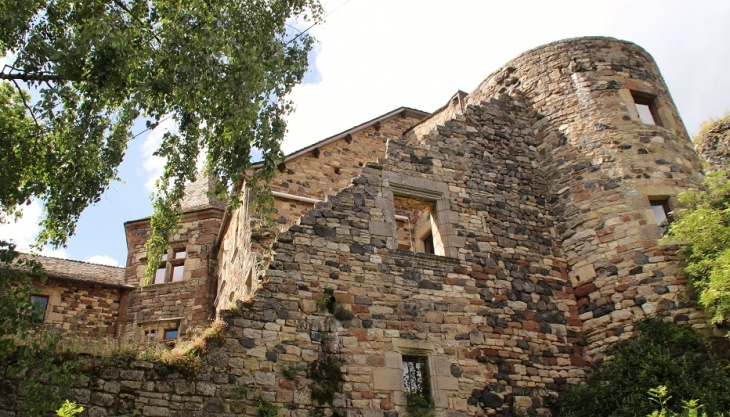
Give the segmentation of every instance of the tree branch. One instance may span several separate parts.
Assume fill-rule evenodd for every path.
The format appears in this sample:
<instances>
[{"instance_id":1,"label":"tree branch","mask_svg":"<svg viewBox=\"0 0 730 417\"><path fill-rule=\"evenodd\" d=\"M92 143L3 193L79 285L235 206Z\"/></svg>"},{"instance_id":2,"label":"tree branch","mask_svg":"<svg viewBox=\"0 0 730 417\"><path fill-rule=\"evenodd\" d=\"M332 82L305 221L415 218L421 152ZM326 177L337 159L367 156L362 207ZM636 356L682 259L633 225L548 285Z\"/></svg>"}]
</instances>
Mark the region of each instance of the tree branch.
<instances>
[{"instance_id":1,"label":"tree branch","mask_svg":"<svg viewBox=\"0 0 730 417\"><path fill-rule=\"evenodd\" d=\"M27 73L13 74L0 73L0 79L14 81L20 80L26 82L63 81L68 81L68 80L57 75L52 74L40 73L35 73L31 74Z\"/></svg>"},{"instance_id":2,"label":"tree branch","mask_svg":"<svg viewBox=\"0 0 730 417\"><path fill-rule=\"evenodd\" d=\"M39 131L41 130L41 127L36 118L34 113L32 109L28 103L25 95L22 88L21 88L16 80L12 80L13 83L16 87L19 93L24 105L29 112L34 121L34 122L36 126Z\"/></svg>"}]
</instances>

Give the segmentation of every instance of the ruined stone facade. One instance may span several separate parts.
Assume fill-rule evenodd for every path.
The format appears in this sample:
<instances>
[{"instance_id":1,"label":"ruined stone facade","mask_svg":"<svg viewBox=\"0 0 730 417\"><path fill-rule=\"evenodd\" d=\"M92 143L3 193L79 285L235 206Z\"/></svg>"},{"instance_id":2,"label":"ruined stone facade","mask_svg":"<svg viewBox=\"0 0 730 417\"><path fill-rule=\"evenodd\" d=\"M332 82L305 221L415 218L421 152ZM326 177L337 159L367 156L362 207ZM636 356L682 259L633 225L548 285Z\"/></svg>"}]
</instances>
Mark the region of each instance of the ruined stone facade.
<instances>
[{"instance_id":1,"label":"ruined stone facade","mask_svg":"<svg viewBox=\"0 0 730 417\"><path fill-rule=\"evenodd\" d=\"M256 415L251 393L247 402L233 399L238 386L255 386L260 396L283 407L281 415L306 417L313 408L323 415L396 417L405 414L410 383L404 383L404 370L418 368L438 416L497 415L514 406L549 414L547 398L582 380L589 365L603 359L608 345L635 335L634 323L648 314L664 311L675 321L703 327L703 316L689 305L678 272L677 245L661 243L661 220L676 204L676 194L700 186L701 165L653 58L637 45L609 38L580 38L555 42L524 53L493 73L470 94L458 93L433 115L401 108L288 156L273 182L277 228L263 231L252 223L248 199L233 213L198 195L190 201L179 234L173 239L164 282L142 287L149 225L146 219L126 223L129 254L124 282L135 287L122 314L126 335L143 329L146 323L178 322L180 332L219 315L229 324L225 344L205 357L203 370L191 381L162 377L156 365L137 362L99 369L78 391L81 403L92 405L96 416L137 409L144 415ZM340 370L332 400L322 398L317 391L325 377L315 372L319 364L335 362ZM173 280L175 265L185 265L181 281Z\"/></svg>"},{"instance_id":2,"label":"ruined stone facade","mask_svg":"<svg viewBox=\"0 0 730 417\"><path fill-rule=\"evenodd\" d=\"M727 169L730 164L730 115L725 115L724 117L711 122L706 126L702 130L695 138L695 145L699 154L709 163L713 169Z\"/></svg>"}]
</instances>

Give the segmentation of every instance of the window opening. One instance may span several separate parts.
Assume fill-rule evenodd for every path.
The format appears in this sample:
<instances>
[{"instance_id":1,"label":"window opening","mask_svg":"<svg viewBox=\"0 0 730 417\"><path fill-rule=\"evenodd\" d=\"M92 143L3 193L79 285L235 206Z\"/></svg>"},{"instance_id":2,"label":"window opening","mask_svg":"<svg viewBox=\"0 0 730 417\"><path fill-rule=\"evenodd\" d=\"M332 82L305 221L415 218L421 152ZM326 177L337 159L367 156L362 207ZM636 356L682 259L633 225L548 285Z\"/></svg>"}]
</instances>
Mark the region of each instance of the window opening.
<instances>
[{"instance_id":1,"label":"window opening","mask_svg":"<svg viewBox=\"0 0 730 417\"><path fill-rule=\"evenodd\" d=\"M186 249L175 248L177 249L168 249L166 253L162 255L160 264L157 269L155 275L154 284L161 284L171 282L178 282L183 280L184 276L184 262L187 256Z\"/></svg>"},{"instance_id":2,"label":"window opening","mask_svg":"<svg viewBox=\"0 0 730 417\"><path fill-rule=\"evenodd\" d=\"M422 239L424 246L424 252L430 254L435 254L433 236L432 232L429 231L427 235Z\"/></svg>"},{"instance_id":3,"label":"window opening","mask_svg":"<svg viewBox=\"0 0 730 417\"><path fill-rule=\"evenodd\" d=\"M396 196L394 199L394 203L396 218L397 240L399 249L422 253L439 254L437 249L438 231L437 225L435 219L435 202L431 201L426 201L408 197Z\"/></svg>"},{"instance_id":4,"label":"window opening","mask_svg":"<svg viewBox=\"0 0 730 417\"><path fill-rule=\"evenodd\" d=\"M34 321L40 322L44 321L45 313L47 309L49 297L45 295L31 295L30 300L33 305L33 309L31 313Z\"/></svg>"},{"instance_id":5,"label":"window opening","mask_svg":"<svg viewBox=\"0 0 730 417\"><path fill-rule=\"evenodd\" d=\"M642 123L650 125L654 125L661 126L656 107L655 97L649 94L632 91L631 93L637 112Z\"/></svg>"},{"instance_id":6,"label":"window opening","mask_svg":"<svg viewBox=\"0 0 730 417\"><path fill-rule=\"evenodd\" d=\"M420 408L427 408L432 404L429 373L427 361L427 357L423 356L404 356L402 357L403 369L403 379L407 402L409 407Z\"/></svg>"},{"instance_id":7,"label":"window opening","mask_svg":"<svg viewBox=\"0 0 730 417\"><path fill-rule=\"evenodd\" d=\"M178 336L178 329L176 328L172 329L168 329L164 331L164 338L165 340L169 340L176 339Z\"/></svg>"},{"instance_id":8,"label":"window opening","mask_svg":"<svg viewBox=\"0 0 730 417\"><path fill-rule=\"evenodd\" d=\"M144 332L146 338L150 340L155 340L157 337L157 330L148 330Z\"/></svg>"},{"instance_id":9,"label":"window opening","mask_svg":"<svg viewBox=\"0 0 730 417\"><path fill-rule=\"evenodd\" d=\"M666 198L664 199L650 199L651 208L653 212L655 218L656 224L660 229L663 236L669 231L669 226L672 221L671 212L669 205L668 199Z\"/></svg>"}]
</instances>

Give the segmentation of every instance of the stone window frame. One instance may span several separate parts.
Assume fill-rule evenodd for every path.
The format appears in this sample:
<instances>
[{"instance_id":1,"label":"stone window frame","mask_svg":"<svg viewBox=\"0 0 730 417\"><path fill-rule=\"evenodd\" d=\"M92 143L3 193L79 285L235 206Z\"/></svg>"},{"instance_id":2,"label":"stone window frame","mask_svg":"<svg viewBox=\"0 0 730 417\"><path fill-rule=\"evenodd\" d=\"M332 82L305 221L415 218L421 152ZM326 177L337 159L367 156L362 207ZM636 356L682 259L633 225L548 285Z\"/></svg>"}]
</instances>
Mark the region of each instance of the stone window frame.
<instances>
[{"instance_id":1,"label":"stone window frame","mask_svg":"<svg viewBox=\"0 0 730 417\"><path fill-rule=\"evenodd\" d=\"M403 372L403 356L408 356L425 357L428 369L428 374L431 403L438 409L447 409L449 405L448 397L458 391L458 381L454 384L448 384L444 378L457 380L451 376L450 371L445 370L451 366L449 357L438 353L436 347L430 342L416 340L398 339L393 339L393 351L386 352L386 362L388 361L387 354L397 355L401 376ZM403 385L403 395L405 398L405 386Z\"/></svg>"},{"instance_id":2,"label":"stone window frame","mask_svg":"<svg viewBox=\"0 0 730 417\"><path fill-rule=\"evenodd\" d=\"M646 125L652 125L662 127L664 126L658 110L657 96L653 94L636 90L630 90L631 95L637 114L639 120ZM648 123L641 118L641 111L639 110L639 106L646 106L646 108L649 112L652 119L653 123Z\"/></svg>"},{"instance_id":3,"label":"stone window frame","mask_svg":"<svg viewBox=\"0 0 730 417\"><path fill-rule=\"evenodd\" d=\"M458 249L453 225L458 222L458 214L451 210L450 191L447 183L406 176L386 170L383 174L383 194L388 204L389 220L393 225L392 236L393 243L389 249L397 249L397 232L395 226L395 215L394 196L416 199L435 203L435 211L432 216L432 224L431 231L434 237L435 255L453 258L458 258ZM417 236L419 240L425 236L425 232L423 236Z\"/></svg>"},{"instance_id":4,"label":"stone window frame","mask_svg":"<svg viewBox=\"0 0 730 417\"><path fill-rule=\"evenodd\" d=\"M419 381L418 384L420 385L419 390L423 391L423 397L428 403L433 405L434 401L432 390L432 379L429 355L430 351L418 350L414 352L401 352L401 359L400 359L403 381L404 394L407 402L408 394L412 393L406 383L408 378L407 373L407 363L419 363L422 365L417 372Z\"/></svg>"},{"instance_id":5,"label":"stone window frame","mask_svg":"<svg viewBox=\"0 0 730 417\"><path fill-rule=\"evenodd\" d=\"M174 344L180 337L181 333L181 324L182 318L176 316L176 318L153 320L139 323L141 334L145 336L145 340L163 343L170 343ZM177 337L173 339L160 338L160 336L165 336L166 332L172 330L177 330ZM150 333L154 333L156 337L147 339Z\"/></svg>"},{"instance_id":6,"label":"stone window frame","mask_svg":"<svg viewBox=\"0 0 730 417\"><path fill-rule=\"evenodd\" d=\"M668 232L669 226L674 220L671 214L674 208L673 199L671 195L648 195L647 197L654 219L654 223L659 229L661 236L665 236ZM656 217L655 207L661 207L664 213L665 221L660 223Z\"/></svg>"},{"instance_id":7,"label":"stone window frame","mask_svg":"<svg viewBox=\"0 0 730 417\"><path fill-rule=\"evenodd\" d=\"M46 321L47 313L51 304L51 299L50 295L46 294L38 293L34 293L29 296L29 300L33 305L34 310L39 303L34 302L34 298L45 298L45 306L42 311L42 316L37 319L38 324Z\"/></svg>"},{"instance_id":8,"label":"stone window frame","mask_svg":"<svg viewBox=\"0 0 730 417\"><path fill-rule=\"evenodd\" d=\"M152 285L162 285L181 282L185 280L185 262L187 259L188 252L186 246L183 244L172 244L163 256L159 265L152 283ZM182 267L179 280L175 280L174 272L177 267ZM158 272L165 268L163 280L162 282L158 282ZM178 258L176 255L183 252L184 256Z\"/></svg>"}]
</instances>

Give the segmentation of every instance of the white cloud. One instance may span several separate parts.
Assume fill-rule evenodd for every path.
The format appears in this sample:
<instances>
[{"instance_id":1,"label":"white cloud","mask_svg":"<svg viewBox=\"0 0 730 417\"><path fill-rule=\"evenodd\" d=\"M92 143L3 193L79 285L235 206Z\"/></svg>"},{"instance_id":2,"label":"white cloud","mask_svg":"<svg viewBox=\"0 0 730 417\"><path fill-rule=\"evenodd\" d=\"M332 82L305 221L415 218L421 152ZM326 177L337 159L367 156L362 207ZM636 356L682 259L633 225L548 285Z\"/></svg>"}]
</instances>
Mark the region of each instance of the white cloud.
<instances>
[{"instance_id":1,"label":"white cloud","mask_svg":"<svg viewBox=\"0 0 730 417\"><path fill-rule=\"evenodd\" d=\"M117 260L110 257L106 255L94 255L84 261L84 262L113 266L117 267L119 266L119 262Z\"/></svg>"},{"instance_id":2,"label":"white cloud","mask_svg":"<svg viewBox=\"0 0 730 417\"><path fill-rule=\"evenodd\" d=\"M30 252L37 236L40 231L39 222L43 213L42 205L35 200L28 205L22 206L22 217L13 222L12 219L8 219L8 223L4 224L0 224L0 238L11 241L16 244L16 250L23 252ZM60 258L67 258L66 250L60 249L53 249L45 247L40 252L42 255Z\"/></svg>"},{"instance_id":3,"label":"white cloud","mask_svg":"<svg viewBox=\"0 0 730 417\"><path fill-rule=\"evenodd\" d=\"M393 0L351 0L329 16L324 24L310 30L318 40L320 50L313 63L321 75L320 83L297 86L290 96L298 109L289 118L289 131L283 147L286 154L401 106L412 107L430 112L440 107L459 89L470 92L491 73L522 52L549 42L578 36L610 36L631 41L643 47L656 58L691 134L696 132L702 119L722 114L730 94L730 78L720 76L719 71L730 66L730 27L726 23L730 15L730 3L721 1L706 2L594 0L585 8L572 1L514 1L510 2ZM325 4L325 10L332 11L346 0L333 0Z\"/></svg>"},{"instance_id":4,"label":"white cloud","mask_svg":"<svg viewBox=\"0 0 730 417\"><path fill-rule=\"evenodd\" d=\"M153 154L158 149L162 142L162 138L166 132L175 132L177 127L175 122L171 117L161 123L154 129L147 134L141 146L141 149L143 158L141 175L145 177L144 182L144 186L146 190L151 191L155 190L155 181L162 175L166 160Z\"/></svg>"}]
</instances>

